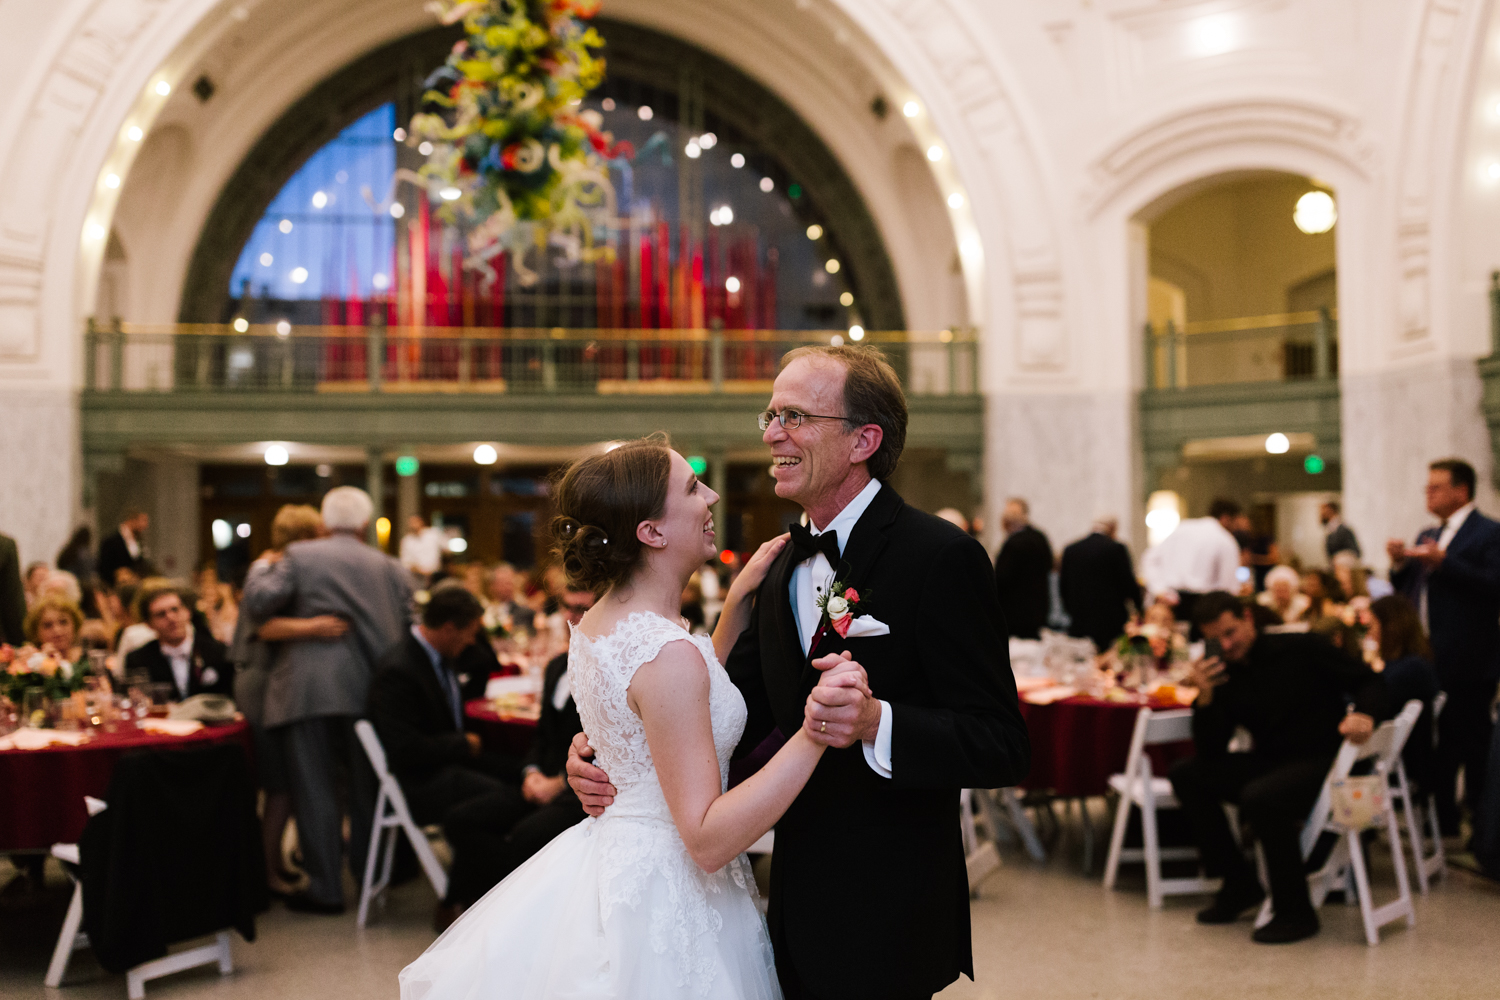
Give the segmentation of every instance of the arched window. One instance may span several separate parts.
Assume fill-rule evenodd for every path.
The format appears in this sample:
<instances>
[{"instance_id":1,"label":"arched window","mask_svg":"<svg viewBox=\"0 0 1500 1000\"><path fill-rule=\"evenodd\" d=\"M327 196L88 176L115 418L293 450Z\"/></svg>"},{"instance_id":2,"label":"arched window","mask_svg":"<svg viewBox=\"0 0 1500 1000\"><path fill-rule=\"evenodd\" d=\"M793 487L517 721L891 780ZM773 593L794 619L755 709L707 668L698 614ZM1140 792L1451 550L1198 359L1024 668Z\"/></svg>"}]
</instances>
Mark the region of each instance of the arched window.
<instances>
[{"instance_id":1,"label":"arched window","mask_svg":"<svg viewBox=\"0 0 1500 1000\"><path fill-rule=\"evenodd\" d=\"M626 24L604 24L611 69L608 81L585 102L604 116L605 128L634 147L634 156L610 161L618 211L593 233L596 245L610 247L612 259L588 260L560 241L515 260L510 253L465 265L462 233L437 221L418 186L394 180L398 167L416 169L426 157L399 139L419 89L415 72L390 83L393 99L361 114L315 152L281 185L239 246L227 287L215 294L184 297L184 318L224 320L240 314L253 321L360 325L381 309L390 325L608 328L843 329L856 322L873 329L900 329L904 324L890 266L868 213L829 151L783 103L727 64L673 39ZM195 259L194 275L210 276L217 268ZM226 241L204 239L198 253ZM217 299L217 315L201 315ZM274 141L280 122L261 143ZM322 87L340 86L338 75Z\"/></svg>"}]
</instances>

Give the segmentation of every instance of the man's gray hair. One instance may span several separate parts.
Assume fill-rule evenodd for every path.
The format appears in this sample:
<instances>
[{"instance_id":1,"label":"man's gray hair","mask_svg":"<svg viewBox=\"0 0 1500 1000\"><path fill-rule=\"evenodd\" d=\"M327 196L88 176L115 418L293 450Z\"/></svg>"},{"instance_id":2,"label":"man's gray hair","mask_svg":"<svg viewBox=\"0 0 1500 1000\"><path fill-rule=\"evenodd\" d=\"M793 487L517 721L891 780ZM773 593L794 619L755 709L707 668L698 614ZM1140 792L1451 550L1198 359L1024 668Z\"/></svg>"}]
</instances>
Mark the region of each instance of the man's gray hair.
<instances>
[{"instance_id":1,"label":"man's gray hair","mask_svg":"<svg viewBox=\"0 0 1500 1000\"><path fill-rule=\"evenodd\" d=\"M340 486L330 490L322 500L321 513L327 531L362 532L368 525L373 514L373 503L370 497L364 490L350 486Z\"/></svg>"}]
</instances>

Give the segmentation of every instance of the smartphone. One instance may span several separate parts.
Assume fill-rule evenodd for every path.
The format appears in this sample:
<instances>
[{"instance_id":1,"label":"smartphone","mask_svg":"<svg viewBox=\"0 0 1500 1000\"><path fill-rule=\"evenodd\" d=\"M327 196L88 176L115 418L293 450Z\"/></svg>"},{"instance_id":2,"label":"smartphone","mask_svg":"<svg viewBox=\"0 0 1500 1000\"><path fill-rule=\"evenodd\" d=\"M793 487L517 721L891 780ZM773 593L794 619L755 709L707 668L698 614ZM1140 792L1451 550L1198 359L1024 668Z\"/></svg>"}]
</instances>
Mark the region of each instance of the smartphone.
<instances>
[{"instance_id":1,"label":"smartphone","mask_svg":"<svg viewBox=\"0 0 1500 1000\"><path fill-rule=\"evenodd\" d=\"M1204 659L1217 658L1222 662L1227 664L1221 642L1217 639L1206 639L1204 645Z\"/></svg>"}]
</instances>

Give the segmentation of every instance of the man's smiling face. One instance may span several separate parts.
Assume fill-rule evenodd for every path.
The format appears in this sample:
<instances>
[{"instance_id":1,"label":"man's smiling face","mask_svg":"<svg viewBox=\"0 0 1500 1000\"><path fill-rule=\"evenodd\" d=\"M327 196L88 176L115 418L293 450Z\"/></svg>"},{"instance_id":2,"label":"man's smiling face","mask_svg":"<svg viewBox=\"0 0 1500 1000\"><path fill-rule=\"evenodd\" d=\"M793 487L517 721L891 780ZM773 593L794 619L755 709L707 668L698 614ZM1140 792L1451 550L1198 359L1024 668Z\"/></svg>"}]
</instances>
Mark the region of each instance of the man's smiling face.
<instances>
[{"instance_id":1,"label":"man's smiling face","mask_svg":"<svg viewBox=\"0 0 1500 1000\"><path fill-rule=\"evenodd\" d=\"M807 508L816 507L818 498L834 494L854 469L850 461L854 435L843 420L805 418L799 428L784 428L774 419L762 436L772 450L772 474L777 495ZM777 413L790 409L809 414L844 416L843 390L845 371L839 362L815 358L798 358L788 365L776 379L769 409Z\"/></svg>"}]
</instances>

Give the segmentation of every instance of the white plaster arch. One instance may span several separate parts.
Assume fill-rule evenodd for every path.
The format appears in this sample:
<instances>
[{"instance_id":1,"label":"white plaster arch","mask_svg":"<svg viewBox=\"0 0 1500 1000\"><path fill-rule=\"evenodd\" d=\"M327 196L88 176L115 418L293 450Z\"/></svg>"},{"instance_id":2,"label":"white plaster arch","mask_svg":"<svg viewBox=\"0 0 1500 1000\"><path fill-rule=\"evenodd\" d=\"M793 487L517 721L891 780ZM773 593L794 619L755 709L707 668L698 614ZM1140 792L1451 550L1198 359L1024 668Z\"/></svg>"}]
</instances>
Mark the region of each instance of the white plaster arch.
<instances>
[{"instance_id":1,"label":"white plaster arch","mask_svg":"<svg viewBox=\"0 0 1500 1000\"><path fill-rule=\"evenodd\" d=\"M74 0L49 16L44 42L0 121L0 249L0 382L24 381L29 390L51 393L67 437L75 435L82 320L94 302L104 248L139 145L123 138L131 126L148 132L171 100L180 100L206 60L255 62L255 40L227 44L246 17L304 26L324 17L326 30L292 38L264 57L279 60L279 73L265 74L260 89L282 93L234 121L226 143L195 136L186 145L192 175L170 222L180 260L153 258L154 268L179 276L217 190L267 123L313 82L371 48L431 23L412 0L296 3L288 0ZM1057 201L1042 182L1045 158L982 23L961 1L943 0L920 9L884 0L883 7L842 0L812 5L798 1L797 9L816 16L894 99L917 94L933 118L916 121L919 142L940 141L946 156L933 168L939 191L965 195L949 213L964 270L969 320L984 324L985 388L1028 368L1056 377L1069 367ZM773 37L800 43L776 80L737 50L731 32L709 46L773 86L822 134L838 136L846 107L817 109L786 90L786 81L808 82L820 59L805 28L751 0L720 0L731 16L705 17L705 5L618 0L609 13L667 27L701 45L682 25L709 24L738 29L764 52ZM875 214L904 283L925 279L898 235L906 228L893 185L872 183L864 159L832 144ZM79 504L77 438L52 452L74 455L70 475L46 474L49 502L28 505L37 523L21 530L50 546L65 536ZM7 501L36 492L14 484L0 489ZM144 290L156 301L171 299L158 280ZM125 179L123 189L106 188L102 181L111 172ZM170 97L153 92L158 80L171 84ZM867 158L889 172L891 157ZM205 169L208 155L219 157L219 171ZM936 269L946 272L951 255L940 254Z\"/></svg>"}]
</instances>

